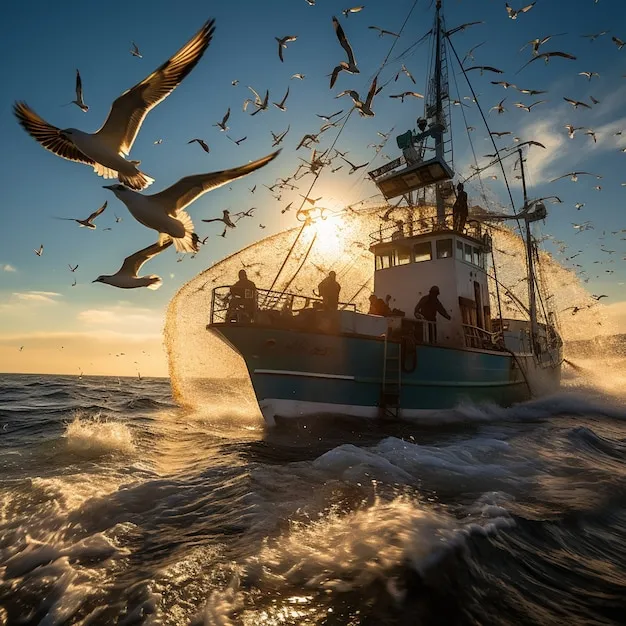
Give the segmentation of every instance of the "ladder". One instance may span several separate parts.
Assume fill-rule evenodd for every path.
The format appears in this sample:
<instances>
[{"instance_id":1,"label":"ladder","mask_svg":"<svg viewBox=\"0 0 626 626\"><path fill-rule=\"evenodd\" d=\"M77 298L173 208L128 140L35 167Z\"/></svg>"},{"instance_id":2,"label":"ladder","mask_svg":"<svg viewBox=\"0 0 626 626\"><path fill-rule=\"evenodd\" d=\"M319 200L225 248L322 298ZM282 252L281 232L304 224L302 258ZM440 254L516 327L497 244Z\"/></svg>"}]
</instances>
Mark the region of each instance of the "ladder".
<instances>
[{"instance_id":1,"label":"ladder","mask_svg":"<svg viewBox=\"0 0 626 626\"><path fill-rule=\"evenodd\" d=\"M383 363L383 372L380 399L379 403L380 411L380 417L384 419L398 419L400 410L401 372L401 343L392 343L388 342L389 332L385 336Z\"/></svg>"}]
</instances>

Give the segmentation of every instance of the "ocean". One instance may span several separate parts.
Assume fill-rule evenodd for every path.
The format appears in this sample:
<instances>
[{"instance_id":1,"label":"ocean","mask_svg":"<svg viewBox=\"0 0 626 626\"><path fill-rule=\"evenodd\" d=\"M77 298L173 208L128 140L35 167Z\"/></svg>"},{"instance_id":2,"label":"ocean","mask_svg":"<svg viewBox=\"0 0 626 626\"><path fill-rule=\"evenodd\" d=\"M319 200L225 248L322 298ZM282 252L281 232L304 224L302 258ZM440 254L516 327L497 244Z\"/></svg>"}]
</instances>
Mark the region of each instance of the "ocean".
<instances>
[{"instance_id":1,"label":"ocean","mask_svg":"<svg viewBox=\"0 0 626 626\"><path fill-rule=\"evenodd\" d=\"M169 380L0 374L0 625L118 624L297 625L589 625L626 624L626 360L580 360L581 370L566 369L561 392L509 408L468 405L454 408L444 426L421 426L417 423L364 425L335 418L282 430L266 430L256 418L242 419L235 395L230 405L221 380L205 383L216 388L196 406L181 408L174 403Z\"/></svg>"}]
</instances>

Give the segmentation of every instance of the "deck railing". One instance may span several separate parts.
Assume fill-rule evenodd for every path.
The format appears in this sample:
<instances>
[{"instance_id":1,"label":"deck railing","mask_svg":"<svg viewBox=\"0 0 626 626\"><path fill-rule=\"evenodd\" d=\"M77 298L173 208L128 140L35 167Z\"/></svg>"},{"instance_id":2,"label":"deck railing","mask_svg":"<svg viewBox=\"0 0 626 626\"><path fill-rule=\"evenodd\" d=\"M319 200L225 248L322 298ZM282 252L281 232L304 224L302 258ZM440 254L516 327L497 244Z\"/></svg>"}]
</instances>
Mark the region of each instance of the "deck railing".
<instances>
[{"instance_id":1,"label":"deck railing","mask_svg":"<svg viewBox=\"0 0 626 626\"><path fill-rule=\"evenodd\" d=\"M453 212L446 212L443 222L439 222L436 216L412 220L413 221L403 221L401 227L398 226L398 222L393 222L390 226L382 227L369 235L372 244L377 244L391 242L401 238L412 237L427 234L445 232L459 232L454 229ZM478 239L482 239L486 231L481 223L475 220L468 219L463 230L462 234Z\"/></svg>"},{"instance_id":2,"label":"deck railing","mask_svg":"<svg viewBox=\"0 0 626 626\"><path fill-rule=\"evenodd\" d=\"M305 310L324 310L323 300L317 297L262 289L246 290L245 297L232 294L230 286L221 286L213 289L211 298L210 323L253 323L260 313L270 312L276 315L290 316ZM356 311L356 305L352 303L340 303L337 310L345 310Z\"/></svg>"},{"instance_id":3,"label":"deck railing","mask_svg":"<svg viewBox=\"0 0 626 626\"><path fill-rule=\"evenodd\" d=\"M490 332L482 328L472 325L462 324L465 344L466 347L475 348L488 348L497 345L502 336L501 332Z\"/></svg>"}]
</instances>

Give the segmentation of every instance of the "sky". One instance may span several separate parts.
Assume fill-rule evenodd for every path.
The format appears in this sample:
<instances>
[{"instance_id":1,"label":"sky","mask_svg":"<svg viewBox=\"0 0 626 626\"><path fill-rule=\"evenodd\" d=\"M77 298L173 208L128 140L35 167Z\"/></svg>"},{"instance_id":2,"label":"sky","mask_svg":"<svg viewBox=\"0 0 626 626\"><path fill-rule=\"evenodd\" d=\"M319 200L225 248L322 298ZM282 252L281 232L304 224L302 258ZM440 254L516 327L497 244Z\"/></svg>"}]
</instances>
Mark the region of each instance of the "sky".
<instances>
[{"instance_id":1,"label":"sky","mask_svg":"<svg viewBox=\"0 0 626 626\"><path fill-rule=\"evenodd\" d=\"M319 131L320 115L351 109L350 97L334 97L349 88L364 96L378 71L378 85L390 81L374 99L375 118L351 116L337 144L354 164L371 163L351 176L348 167L321 175L311 195L323 198L323 206L338 207L374 196L378 190L363 173L399 156L394 137L415 126L415 119L422 114L423 100L388 98L404 91L425 92L430 45L417 43L432 25L433 11L429 0L366 1L364 9L345 18L340 11L359 4L333 0L287 0L226 2L138 0L130 3L112 0L105 6L74 0L57 3L38 1L7 5L0 29L0 54L4 87L0 110L0 129L6 154L0 176L0 371L116 375L167 375L162 335L166 306L178 289L206 267L263 237L298 225L293 211L280 212L291 201L298 207L313 177L304 177L300 190L283 192L280 202L262 185L294 173L299 157L310 158L310 150L295 148L304 134ZM452 35L452 42L461 59L475 45L473 64L495 67L504 73L468 71L491 130L512 132L498 141L499 148L510 144L513 136L544 143L546 150L533 146L527 158L531 196L558 195L563 204L551 204L543 232L553 238L546 245L555 255L562 244L568 246L561 258L579 272L591 294L602 294L621 331L626 333L626 221L624 217L626 184L626 46L620 50L611 37L626 40L626 3L621 0L572 0L564 12L562 2L538 0L530 11L510 20L501 0L443 0L447 29L472 21L483 22ZM91 281L101 274L113 274L126 256L156 241L153 233L138 223L88 166L66 161L43 149L19 126L12 112L13 101L24 100L50 124L93 132L102 124L114 99L149 74L177 50L211 17L216 19L215 35L202 60L174 92L148 114L130 154L155 181L147 193L156 193L186 175L238 166L273 152L271 134L289 129L278 158L264 169L201 197L188 209L200 238L209 237L196 256L178 257L171 247L143 269L164 277L160 290L121 290ZM471 173L471 139L480 164L493 148L457 63L450 63L450 95L467 106L452 106L456 172L461 178ZM352 45L361 74L342 73L330 91L328 74L345 55L333 31L332 16L338 16ZM285 112L273 107L252 117L241 106L251 94L247 85L278 103L290 87ZM253 208L257 211L222 238L220 224L204 224L199 220ZM539 49L573 54L577 60L553 58L546 64L540 59L521 69L533 56L528 40L557 34ZM108 206L93 231L55 217L84 218L108 200ZM72 104L76 68L81 72L87 113ZM494 170L495 179L486 178L490 196L507 203L501 174ZM490 83L499 80L548 93L531 96ZM550 180L577 169L603 176L581 176L578 182ZM279 61L275 37L296 35ZM414 7L400 37L379 37L371 25L398 32ZM337 128L320 136L319 150L335 141ZM214 126L232 108L226 134ZM403 62L414 76L415 85L403 74L393 81ZM390 138L378 155L372 146L391 130ZM189 139L201 137L211 146L209 155ZM592 107L574 109L563 97L585 102ZM528 112L515 106L517 102L527 104L546 99ZM564 124L583 127L570 140ZM130 55L131 40L139 46L143 59ZM469 186L470 203L480 201L476 186ZM593 227L581 232L572 226L589 221ZM490 110L505 97L503 114ZM513 179L516 202L521 205L519 188ZM578 72L598 72L590 81ZM44 245L41 258L33 251ZM583 37L609 31L597 38Z\"/></svg>"}]
</instances>

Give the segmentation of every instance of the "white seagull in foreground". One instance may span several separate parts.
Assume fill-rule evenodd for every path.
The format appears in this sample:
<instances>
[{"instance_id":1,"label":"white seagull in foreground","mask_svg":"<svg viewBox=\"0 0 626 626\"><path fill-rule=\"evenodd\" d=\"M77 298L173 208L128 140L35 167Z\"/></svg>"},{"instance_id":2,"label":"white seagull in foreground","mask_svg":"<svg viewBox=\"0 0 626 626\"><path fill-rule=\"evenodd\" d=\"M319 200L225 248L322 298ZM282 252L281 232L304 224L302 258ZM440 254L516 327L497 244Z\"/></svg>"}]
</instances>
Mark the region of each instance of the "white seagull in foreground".
<instances>
[{"instance_id":1,"label":"white seagull in foreground","mask_svg":"<svg viewBox=\"0 0 626 626\"><path fill-rule=\"evenodd\" d=\"M107 178L117 178L131 189L142 190L154 180L137 169L139 161L126 160L145 117L149 111L167 97L197 64L210 43L214 30L214 20L209 20L195 36L172 57L146 78L116 99L103 126L94 134L71 128L62 130L46 122L23 102L15 102L14 113L25 130L46 149L66 159L90 165L98 175Z\"/></svg>"},{"instance_id":2,"label":"white seagull in foreground","mask_svg":"<svg viewBox=\"0 0 626 626\"><path fill-rule=\"evenodd\" d=\"M74 221L78 223L81 227L85 227L91 229L96 229L96 226L93 222L106 208L108 204L108 201L106 201L101 207L91 214L85 219L67 218L56 218L59 219L69 221Z\"/></svg>"},{"instance_id":3,"label":"white seagull in foreground","mask_svg":"<svg viewBox=\"0 0 626 626\"><path fill-rule=\"evenodd\" d=\"M143 265L149 260L173 244L172 239L168 238L164 239L157 242L125 258L124 262L118 271L112 275L101 275L92 282L99 282L123 289L128 289L144 287L154 290L158 289L162 285L162 280L159 276L152 274L146 276L138 277L138 273Z\"/></svg>"},{"instance_id":4,"label":"white seagull in foreground","mask_svg":"<svg viewBox=\"0 0 626 626\"><path fill-rule=\"evenodd\" d=\"M239 167L221 171L186 176L163 191L150 195L142 195L120 184L104 186L112 191L126 206L133 217L143 225L160 233L162 242L168 236L173 238L177 252L198 252L198 239L191 219L184 209L199 197L205 193L246 175L264 166L275 158L280 150L258 160Z\"/></svg>"}]
</instances>

